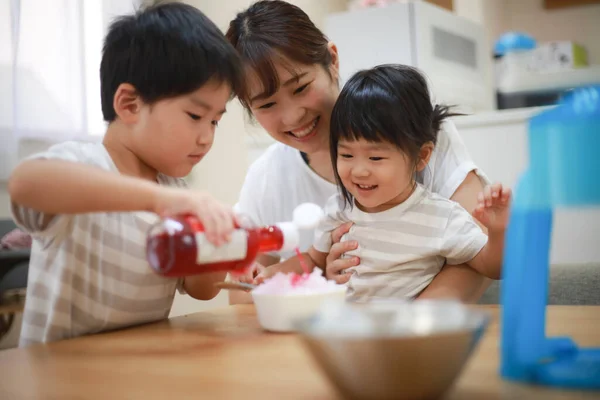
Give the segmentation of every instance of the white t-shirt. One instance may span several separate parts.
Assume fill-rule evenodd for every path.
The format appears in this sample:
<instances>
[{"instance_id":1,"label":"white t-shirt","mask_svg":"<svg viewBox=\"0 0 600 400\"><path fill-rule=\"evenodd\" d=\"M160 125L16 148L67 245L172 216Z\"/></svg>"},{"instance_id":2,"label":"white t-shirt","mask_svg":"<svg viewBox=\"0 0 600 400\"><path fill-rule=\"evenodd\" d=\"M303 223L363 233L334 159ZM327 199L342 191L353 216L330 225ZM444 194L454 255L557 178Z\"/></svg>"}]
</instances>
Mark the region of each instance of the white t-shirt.
<instances>
[{"instance_id":1,"label":"white t-shirt","mask_svg":"<svg viewBox=\"0 0 600 400\"><path fill-rule=\"evenodd\" d=\"M181 280L163 277L153 272L146 259L146 236L151 224L159 220L155 214L147 212L132 212L94 213L54 216L48 226L43 226L44 214L30 208L15 206L12 210L15 222L34 237L29 267L27 291L20 341L20 347L37 342L49 342L168 318L176 290L180 285ZM56 159L85 164L118 174L117 168L103 145L99 143L66 142L52 147L45 152L34 155L30 159ZM159 174L157 179L162 186L187 187L184 180Z\"/></svg>"},{"instance_id":2,"label":"white t-shirt","mask_svg":"<svg viewBox=\"0 0 600 400\"><path fill-rule=\"evenodd\" d=\"M315 173L304 161L299 151L280 142L270 146L250 167L243 185L238 202L235 207L237 211L251 218L256 224L269 225L292 220L293 211L300 203L311 202L323 207L331 196L337 193L336 185L327 181ZM474 171L487 183L487 178L475 165L454 125L451 121L445 121L438 135L438 140L428 165L423 172L418 174L417 179L425 188L446 198L450 198L466 177L469 172ZM302 232L300 240L300 249L305 252L313 244L314 232ZM284 259L294 256L292 252L279 254Z\"/></svg>"},{"instance_id":3,"label":"white t-shirt","mask_svg":"<svg viewBox=\"0 0 600 400\"><path fill-rule=\"evenodd\" d=\"M331 231L350 220L354 223L349 232L342 237L342 241L353 240L359 243L359 248L346 253L346 257L356 256L360 258L360 264L345 271L352 273L348 286L348 297L356 301L395 297L400 298L413 298L426 288L446 262L451 265L461 264L471 260L479 253L487 241L487 237L468 212L457 203L427 190L419 184L412 195L404 202L386 211L375 213L365 213L355 206L346 205L342 196L338 194L329 199L325 208L326 217L316 230L314 248L320 252L328 253L332 245Z\"/></svg>"}]
</instances>

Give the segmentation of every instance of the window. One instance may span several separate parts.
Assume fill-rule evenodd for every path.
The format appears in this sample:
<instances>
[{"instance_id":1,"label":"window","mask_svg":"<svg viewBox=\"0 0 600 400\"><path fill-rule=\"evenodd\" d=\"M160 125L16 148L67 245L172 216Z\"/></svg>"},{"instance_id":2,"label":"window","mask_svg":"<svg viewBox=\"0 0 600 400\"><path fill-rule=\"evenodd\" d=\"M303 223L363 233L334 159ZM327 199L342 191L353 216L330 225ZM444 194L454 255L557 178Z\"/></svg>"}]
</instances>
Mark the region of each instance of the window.
<instances>
[{"instance_id":1,"label":"window","mask_svg":"<svg viewBox=\"0 0 600 400\"><path fill-rule=\"evenodd\" d=\"M133 12L142 0L9 0L0 2L0 110L0 139L2 143L0 156L0 179L7 177L14 164L20 141L26 139L34 139L49 142L57 142L72 139L90 139L101 137L106 129L101 114L99 70L103 37L110 22L115 16Z\"/></svg>"}]
</instances>

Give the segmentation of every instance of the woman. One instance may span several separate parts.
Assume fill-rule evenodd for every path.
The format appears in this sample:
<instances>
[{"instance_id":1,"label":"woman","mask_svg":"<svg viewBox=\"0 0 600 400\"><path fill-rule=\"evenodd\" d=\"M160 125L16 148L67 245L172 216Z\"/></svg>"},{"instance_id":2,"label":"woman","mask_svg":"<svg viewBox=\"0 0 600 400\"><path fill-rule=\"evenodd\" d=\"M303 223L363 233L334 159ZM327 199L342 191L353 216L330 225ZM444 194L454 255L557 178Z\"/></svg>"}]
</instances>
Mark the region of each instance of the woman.
<instances>
[{"instance_id":1,"label":"woman","mask_svg":"<svg viewBox=\"0 0 600 400\"><path fill-rule=\"evenodd\" d=\"M246 71L246 86L240 95L240 101L246 109L278 143L273 145L250 167L236 208L259 224L270 224L290 220L295 207L304 202L312 202L324 206L328 198L336 192L335 180L329 148L329 128L332 109L339 93L339 62L337 49L313 23L301 9L284 1L257 1L231 21L226 36L241 55ZM453 124L447 122L441 131L428 168L417 176L417 180L432 191L458 202L471 213L475 209L478 194L484 190L485 176L477 170ZM429 286L420 294L418 298L448 297L459 298L467 302L476 302L489 284L488 280L464 265L450 266L446 265ZM352 227L344 226L333 233L334 245L327 260L326 277L341 283L348 282L349 276L344 270L359 263L357 257L343 258L344 253L357 247L358 243L340 242L341 237ZM263 266L273 265L290 254L260 256L258 261ZM249 302L250 298L246 293L230 292L230 303ZM308 233L301 238L301 250L306 251L312 243L312 235Z\"/></svg>"}]
</instances>

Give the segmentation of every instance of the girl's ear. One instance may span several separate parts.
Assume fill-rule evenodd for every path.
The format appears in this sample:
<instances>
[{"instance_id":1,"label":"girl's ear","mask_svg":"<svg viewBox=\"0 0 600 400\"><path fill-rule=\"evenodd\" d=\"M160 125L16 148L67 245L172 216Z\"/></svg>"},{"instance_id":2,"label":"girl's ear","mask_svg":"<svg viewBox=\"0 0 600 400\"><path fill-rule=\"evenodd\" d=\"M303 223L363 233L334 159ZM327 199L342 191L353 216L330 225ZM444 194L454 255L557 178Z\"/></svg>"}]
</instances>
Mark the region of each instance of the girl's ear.
<instances>
[{"instance_id":1,"label":"girl's ear","mask_svg":"<svg viewBox=\"0 0 600 400\"><path fill-rule=\"evenodd\" d=\"M419 172L423 171L428 164L434 149L434 144L431 142L425 142L427 143L423 144L419 152L419 156L417 164L416 169Z\"/></svg>"}]
</instances>

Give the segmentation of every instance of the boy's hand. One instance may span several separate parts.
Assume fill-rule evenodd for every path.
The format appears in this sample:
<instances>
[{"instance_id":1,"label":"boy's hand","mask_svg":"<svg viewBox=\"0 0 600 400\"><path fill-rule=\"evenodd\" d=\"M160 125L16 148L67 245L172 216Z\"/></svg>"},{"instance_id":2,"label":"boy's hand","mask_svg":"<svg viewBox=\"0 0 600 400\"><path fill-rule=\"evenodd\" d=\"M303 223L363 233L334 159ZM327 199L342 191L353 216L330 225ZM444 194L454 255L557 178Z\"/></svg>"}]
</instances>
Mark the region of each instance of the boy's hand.
<instances>
[{"instance_id":1,"label":"boy's hand","mask_svg":"<svg viewBox=\"0 0 600 400\"><path fill-rule=\"evenodd\" d=\"M204 227L206 239L217 247L229 241L235 226L236 218L232 208L222 204L211 196L205 193L192 191L186 189L164 188L160 188L155 198L153 211L162 217L173 217L184 214L191 214L197 216Z\"/></svg>"},{"instance_id":2,"label":"boy's hand","mask_svg":"<svg viewBox=\"0 0 600 400\"><path fill-rule=\"evenodd\" d=\"M473 212L473 216L479 220L488 230L488 232L501 232L505 230L507 226L509 218L509 206L511 198L511 189L505 188L500 184L495 184L490 186L486 186L483 192L479 194L477 206Z\"/></svg>"}]
</instances>

